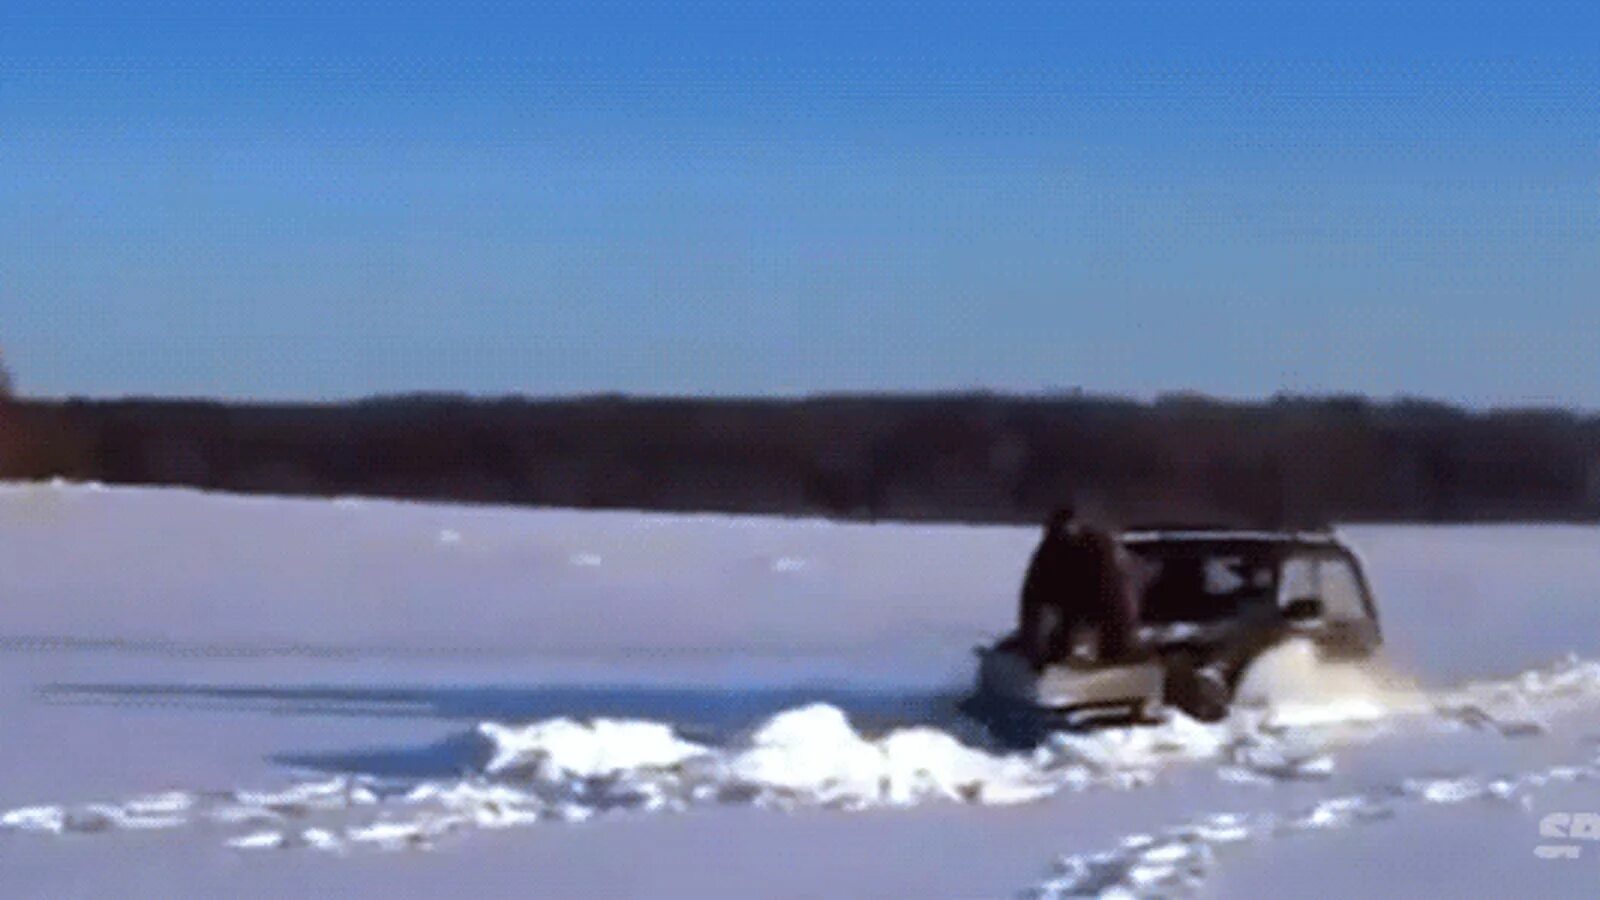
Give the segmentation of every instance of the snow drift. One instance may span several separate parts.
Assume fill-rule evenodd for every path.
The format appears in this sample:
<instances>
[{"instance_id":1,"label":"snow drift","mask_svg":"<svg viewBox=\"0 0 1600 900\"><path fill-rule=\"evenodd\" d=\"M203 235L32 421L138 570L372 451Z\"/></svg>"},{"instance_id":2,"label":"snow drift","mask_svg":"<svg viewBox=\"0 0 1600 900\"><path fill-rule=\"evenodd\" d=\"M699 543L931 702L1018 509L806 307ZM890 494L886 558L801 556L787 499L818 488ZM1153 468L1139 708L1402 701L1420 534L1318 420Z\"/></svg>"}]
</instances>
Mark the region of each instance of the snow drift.
<instances>
[{"instance_id":1,"label":"snow drift","mask_svg":"<svg viewBox=\"0 0 1600 900\"><path fill-rule=\"evenodd\" d=\"M1476 683L1432 695L1387 681L1371 670L1318 664L1305 646L1289 644L1266 656L1247 677L1250 695L1230 719L1208 726L1173 712L1164 724L1057 734L1030 752L1005 752L928 725L864 735L839 708L819 703L780 712L724 746L690 740L665 721L562 717L528 724L481 723L463 737L476 743L481 766L459 778L402 781L354 774L295 783L276 791L179 792L120 803L27 807L0 814L0 830L71 834L173 828L206 823L234 830L224 840L238 849L297 848L328 850L425 848L472 829L580 821L599 814L682 812L698 806L737 804L778 809L812 807L847 811L937 803L1003 805L1032 802L1066 791L1133 789L1152 783L1173 766L1214 765L1217 777L1237 784L1326 779L1342 746L1376 739L1398 724L1444 730L1491 725L1507 733L1540 729L1539 720L1581 707L1600 705L1600 664L1573 659L1503 681ZM1106 860L1085 862L1102 879ZM1080 884L1092 876L1080 872L1061 883ZM1279 826L1255 824L1250 833L1274 832Z\"/></svg>"}]
</instances>

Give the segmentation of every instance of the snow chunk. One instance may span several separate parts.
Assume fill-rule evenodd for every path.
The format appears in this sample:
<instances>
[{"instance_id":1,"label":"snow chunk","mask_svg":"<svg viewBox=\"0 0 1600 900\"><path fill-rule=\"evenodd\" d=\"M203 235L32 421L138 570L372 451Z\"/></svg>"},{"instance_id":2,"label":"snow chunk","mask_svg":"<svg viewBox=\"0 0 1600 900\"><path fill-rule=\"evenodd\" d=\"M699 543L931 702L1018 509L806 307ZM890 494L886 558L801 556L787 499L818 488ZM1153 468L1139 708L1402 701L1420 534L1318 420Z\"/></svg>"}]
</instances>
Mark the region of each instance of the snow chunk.
<instances>
[{"instance_id":1,"label":"snow chunk","mask_svg":"<svg viewBox=\"0 0 1600 900\"><path fill-rule=\"evenodd\" d=\"M276 831L260 831L226 840L226 846L231 848L244 850L259 849L284 848L290 844L284 833Z\"/></svg>"},{"instance_id":2,"label":"snow chunk","mask_svg":"<svg viewBox=\"0 0 1600 900\"><path fill-rule=\"evenodd\" d=\"M66 819L65 813L59 806L36 806L16 809L0 815L0 828L28 831L55 833L59 834L64 830Z\"/></svg>"},{"instance_id":3,"label":"snow chunk","mask_svg":"<svg viewBox=\"0 0 1600 900\"><path fill-rule=\"evenodd\" d=\"M485 770L491 773L528 770L547 781L565 778L592 778L643 769L671 768L708 752L705 747L680 739L669 725L654 722L600 719L587 723L564 718L521 727L482 723L477 732L489 742L494 753Z\"/></svg>"},{"instance_id":4,"label":"snow chunk","mask_svg":"<svg viewBox=\"0 0 1600 900\"><path fill-rule=\"evenodd\" d=\"M1060 759L1081 762L1097 772L1139 774L1169 762L1206 760L1219 756L1233 739L1232 726L1227 724L1209 725L1201 723L1181 713L1173 712L1167 721L1160 725L1110 728L1088 733L1057 733L1051 736L1042 749Z\"/></svg>"},{"instance_id":5,"label":"snow chunk","mask_svg":"<svg viewBox=\"0 0 1600 900\"><path fill-rule=\"evenodd\" d=\"M930 799L996 804L1028 802L1052 793L1060 787L1020 756L999 757L968 747L947 733L927 727L898 730L874 742L856 733L842 710L822 703L778 714L752 736L752 747L729 760L728 769L735 780L757 788L809 796L821 803L908 805Z\"/></svg>"}]
</instances>

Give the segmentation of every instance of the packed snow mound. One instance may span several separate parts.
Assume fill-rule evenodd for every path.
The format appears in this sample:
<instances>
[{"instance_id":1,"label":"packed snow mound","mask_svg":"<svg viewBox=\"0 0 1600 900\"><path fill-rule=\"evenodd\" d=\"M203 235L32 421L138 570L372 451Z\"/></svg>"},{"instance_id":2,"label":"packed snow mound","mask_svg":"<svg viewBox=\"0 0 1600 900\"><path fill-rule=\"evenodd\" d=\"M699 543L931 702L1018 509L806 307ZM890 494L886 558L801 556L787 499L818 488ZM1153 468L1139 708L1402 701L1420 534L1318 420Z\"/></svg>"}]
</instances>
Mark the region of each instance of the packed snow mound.
<instances>
[{"instance_id":1,"label":"packed snow mound","mask_svg":"<svg viewBox=\"0 0 1600 900\"><path fill-rule=\"evenodd\" d=\"M725 771L736 782L756 788L812 797L824 805L910 805L932 799L995 804L1022 802L1053 794L1060 786L1020 756L996 756L964 745L948 733L925 727L896 730L875 741L860 736L840 709L820 703L778 714L753 734L750 747L728 758Z\"/></svg>"},{"instance_id":2,"label":"packed snow mound","mask_svg":"<svg viewBox=\"0 0 1600 900\"><path fill-rule=\"evenodd\" d=\"M523 771L545 780L604 777L630 771L668 768L708 753L708 749L680 738L669 725L654 722L598 719L586 723L562 718L522 727L490 723L479 724L478 733L493 749L485 771L495 774Z\"/></svg>"},{"instance_id":3,"label":"packed snow mound","mask_svg":"<svg viewBox=\"0 0 1600 900\"><path fill-rule=\"evenodd\" d=\"M597 719L587 723L561 719L517 727L486 722L478 727L478 735L491 744L486 773L500 780L570 788L581 783L589 800L598 802L602 792L646 792L680 801L740 798L753 802L845 807L904 806L935 799L974 803L1008 803L1037 799L1060 789L1060 776L1047 776L1033 761L1021 755L998 755L965 745L947 732L928 727L903 728L871 740L858 732L841 709L825 704L815 704L779 713L757 727L745 743L717 749L685 740L665 723Z\"/></svg>"}]
</instances>

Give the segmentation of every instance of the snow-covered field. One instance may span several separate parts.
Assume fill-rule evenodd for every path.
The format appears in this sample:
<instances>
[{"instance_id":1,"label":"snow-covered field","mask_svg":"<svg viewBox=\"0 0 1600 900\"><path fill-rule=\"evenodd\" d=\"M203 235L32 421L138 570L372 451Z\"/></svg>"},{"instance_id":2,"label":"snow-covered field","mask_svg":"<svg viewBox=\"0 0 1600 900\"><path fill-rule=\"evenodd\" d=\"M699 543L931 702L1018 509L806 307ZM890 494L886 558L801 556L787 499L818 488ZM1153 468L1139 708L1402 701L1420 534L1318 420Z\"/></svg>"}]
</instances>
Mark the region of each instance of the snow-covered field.
<instances>
[{"instance_id":1,"label":"snow-covered field","mask_svg":"<svg viewBox=\"0 0 1600 900\"><path fill-rule=\"evenodd\" d=\"M1251 677L1253 704L1217 727L1186 721L1059 740L1026 755L991 748L952 708L971 678L971 646L1009 627L1020 572L1036 536L1031 529L838 525L821 522L235 498L179 491L0 485L0 896L951 897L1096 894L1242 896L1591 896L1600 868L1600 842L1573 859L1540 859L1540 820L1549 813L1600 813L1600 586L1600 527L1347 528L1376 582L1388 645L1383 665L1360 671L1320 669L1296 647L1280 652Z\"/></svg>"}]
</instances>

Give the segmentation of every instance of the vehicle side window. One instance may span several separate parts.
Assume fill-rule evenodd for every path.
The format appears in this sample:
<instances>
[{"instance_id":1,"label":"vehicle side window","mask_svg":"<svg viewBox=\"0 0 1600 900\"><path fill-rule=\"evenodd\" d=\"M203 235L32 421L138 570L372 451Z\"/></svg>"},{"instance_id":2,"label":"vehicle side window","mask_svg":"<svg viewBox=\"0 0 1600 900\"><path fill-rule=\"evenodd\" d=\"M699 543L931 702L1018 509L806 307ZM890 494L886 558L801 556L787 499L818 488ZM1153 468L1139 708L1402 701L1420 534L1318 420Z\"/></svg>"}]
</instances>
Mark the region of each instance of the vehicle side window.
<instances>
[{"instance_id":1,"label":"vehicle side window","mask_svg":"<svg viewBox=\"0 0 1600 900\"><path fill-rule=\"evenodd\" d=\"M1350 621L1365 619L1367 614L1361 580L1349 560L1335 557L1308 557L1286 559L1283 565L1280 604L1285 604L1299 598L1314 596L1323 601L1325 620Z\"/></svg>"},{"instance_id":2,"label":"vehicle side window","mask_svg":"<svg viewBox=\"0 0 1600 900\"><path fill-rule=\"evenodd\" d=\"M1320 583L1320 594L1325 605L1326 617L1331 620L1350 621L1365 619L1367 614L1361 582L1354 568L1347 559L1325 559L1318 562L1318 579Z\"/></svg>"},{"instance_id":3,"label":"vehicle side window","mask_svg":"<svg viewBox=\"0 0 1600 900\"><path fill-rule=\"evenodd\" d=\"M1282 568L1280 594L1280 606L1299 598L1319 595L1318 573L1313 559L1302 557L1295 557L1285 561Z\"/></svg>"}]
</instances>

